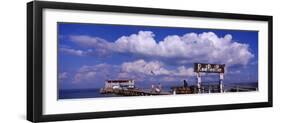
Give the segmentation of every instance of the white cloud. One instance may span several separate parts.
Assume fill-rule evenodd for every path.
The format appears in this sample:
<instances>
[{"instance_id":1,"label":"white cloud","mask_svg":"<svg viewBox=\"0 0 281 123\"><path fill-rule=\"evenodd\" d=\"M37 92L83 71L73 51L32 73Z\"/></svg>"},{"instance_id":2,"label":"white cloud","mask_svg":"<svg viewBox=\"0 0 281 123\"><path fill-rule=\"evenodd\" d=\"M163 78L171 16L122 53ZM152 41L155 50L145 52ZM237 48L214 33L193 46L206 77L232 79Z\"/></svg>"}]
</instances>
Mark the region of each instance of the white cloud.
<instances>
[{"instance_id":1,"label":"white cloud","mask_svg":"<svg viewBox=\"0 0 281 123\"><path fill-rule=\"evenodd\" d=\"M90 56L97 55L101 56L104 55L102 52L98 52L100 53L98 54L94 51L92 49L82 50L78 50L66 47L61 47L63 48L59 48L60 52L71 55L78 56L87 56L92 55Z\"/></svg>"},{"instance_id":2,"label":"white cloud","mask_svg":"<svg viewBox=\"0 0 281 123\"><path fill-rule=\"evenodd\" d=\"M215 63L224 63L228 65L240 64L244 65L248 64L249 60L255 56L249 51L249 45L236 42L232 41L232 37L229 33L223 37L218 37L215 33L211 32L205 32L200 34L192 33L188 33L182 36L174 35L170 35L164 38L164 40L157 43L154 39L154 34L149 31L141 31L137 34L133 34L129 36L124 36L120 38L115 42L117 48L121 52L129 52L137 54L145 55L162 57L167 58L175 58L179 59L178 63L206 62Z\"/></svg>"},{"instance_id":3,"label":"white cloud","mask_svg":"<svg viewBox=\"0 0 281 123\"><path fill-rule=\"evenodd\" d=\"M74 79L74 81L72 82L77 83L83 81L81 80L87 81L95 79L96 72L91 71L89 72L79 73L75 74Z\"/></svg>"},{"instance_id":4,"label":"white cloud","mask_svg":"<svg viewBox=\"0 0 281 123\"><path fill-rule=\"evenodd\" d=\"M236 42L232 40L232 35L228 34L223 37L218 37L215 33L211 32L205 32L200 34L192 33L187 33L182 36L176 35L169 35L165 37L162 41L156 41L154 33L150 31L140 31L136 34L132 34L128 36L122 36L112 43L105 40L97 37L83 36L71 36L71 40L81 45L96 48L97 51L108 52L133 53L132 54L147 56L152 58L156 57L159 58L168 59L172 60L177 63L182 64L197 62L222 63L226 64L229 66L238 64L241 65L246 65L254 55L250 51L249 45Z\"/></svg>"},{"instance_id":5,"label":"white cloud","mask_svg":"<svg viewBox=\"0 0 281 123\"><path fill-rule=\"evenodd\" d=\"M80 68L74 76L74 78L73 83L86 82L93 82L97 80L104 79L102 78L106 79L111 72L110 73L110 69L114 69L113 66L106 64L97 64L99 65L89 66L85 65ZM112 71L113 73L117 71Z\"/></svg>"},{"instance_id":6,"label":"white cloud","mask_svg":"<svg viewBox=\"0 0 281 123\"><path fill-rule=\"evenodd\" d=\"M157 45L156 41L154 39L154 35L152 32L148 31L139 31L139 33L137 34L133 34L129 36L123 36L121 37L114 43L116 48L113 49L120 52L126 52L137 53L147 55L154 55Z\"/></svg>"},{"instance_id":7,"label":"white cloud","mask_svg":"<svg viewBox=\"0 0 281 123\"><path fill-rule=\"evenodd\" d=\"M85 55L84 51L80 50L77 50L69 48L60 48L60 51L64 53L72 55L81 56Z\"/></svg>"},{"instance_id":8,"label":"white cloud","mask_svg":"<svg viewBox=\"0 0 281 123\"><path fill-rule=\"evenodd\" d=\"M68 78L68 73L67 72L66 72L59 73L59 77L58 75L59 80L66 79Z\"/></svg>"},{"instance_id":9,"label":"white cloud","mask_svg":"<svg viewBox=\"0 0 281 123\"><path fill-rule=\"evenodd\" d=\"M139 60L131 62L126 62L121 65L122 69L122 71L130 73L130 72L146 74L147 75L169 75L170 73L171 72L164 68L163 69L163 64L161 62L157 61L155 61L147 62L142 59L140 60Z\"/></svg>"},{"instance_id":10,"label":"white cloud","mask_svg":"<svg viewBox=\"0 0 281 123\"><path fill-rule=\"evenodd\" d=\"M168 81L174 80L178 77L187 77L194 76L193 69L194 68L187 68L183 66L182 66L175 68L170 68L170 69L161 62L157 61L150 61L148 62L142 59L130 62L125 62L120 65L99 64L97 65L90 66L86 65L80 67L78 71L73 75L73 83L87 82L94 83L98 82L99 83L104 83L102 82L108 79L134 79L139 82L142 81L146 80L155 79L155 77L161 77L159 78L165 77L164 81Z\"/></svg>"},{"instance_id":11,"label":"white cloud","mask_svg":"<svg viewBox=\"0 0 281 123\"><path fill-rule=\"evenodd\" d=\"M126 62L121 65L121 68L123 72L128 73L138 73L148 75L160 75L177 76L192 76L194 75L193 68L186 68L185 66L181 66L179 67L175 70L171 70L165 67L165 65L161 62L157 61L153 61L147 62L144 60L142 59L131 62Z\"/></svg>"},{"instance_id":12,"label":"white cloud","mask_svg":"<svg viewBox=\"0 0 281 123\"><path fill-rule=\"evenodd\" d=\"M84 55L94 55L94 54L102 56L107 54L112 51L113 47L114 44L109 42L104 39L97 37L93 37L85 35L73 35L69 36L70 41L71 41L85 48L95 48L95 52L96 52L99 54L93 53L94 51L91 49L86 50L88 51L84 51Z\"/></svg>"},{"instance_id":13,"label":"white cloud","mask_svg":"<svg viewBox=\"0 0 281 123\"><path fill-rule=\"evenodd\" d=\"M69 37L70 41L71 41L80 45L84 47L92 47L103 48L107 48L111 47L110 45L112 44L110 43L104 39L97 37L93 37L85 35L72 35L70 36Z\"/></svg>"},{"instance_id":14,"label":"white cloud","mask_svg":"<svg viewBox=\"0 0 281 123\"><path fill-rule=\"evenodd\" d=\"M177 70L179 71L175 73L175 75L180 76L194 76L194 72L193 68L189 67L191 68L187 68L184 66L180 66L180 68L179 66Z\"/></svg>"}]
</instances>

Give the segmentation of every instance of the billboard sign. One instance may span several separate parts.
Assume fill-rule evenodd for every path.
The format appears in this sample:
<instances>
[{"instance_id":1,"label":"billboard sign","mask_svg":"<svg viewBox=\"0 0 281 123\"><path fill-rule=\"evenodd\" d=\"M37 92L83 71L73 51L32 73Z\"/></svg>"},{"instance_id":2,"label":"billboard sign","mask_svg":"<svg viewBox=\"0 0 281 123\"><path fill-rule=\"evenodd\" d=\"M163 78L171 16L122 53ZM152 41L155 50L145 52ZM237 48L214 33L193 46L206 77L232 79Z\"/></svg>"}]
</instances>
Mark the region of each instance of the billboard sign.
<instances>
[{"instance_id":1,"label":"billboard sign","mask_svg":"<svg viewBox=\"0 0 281 123\"><path fill-rule=\"evenodd\" d=\"M194 63L194 72L199 72L214 73L224 73L225 64L215 64L199 63Z\"/></svg>"}]
</instances>

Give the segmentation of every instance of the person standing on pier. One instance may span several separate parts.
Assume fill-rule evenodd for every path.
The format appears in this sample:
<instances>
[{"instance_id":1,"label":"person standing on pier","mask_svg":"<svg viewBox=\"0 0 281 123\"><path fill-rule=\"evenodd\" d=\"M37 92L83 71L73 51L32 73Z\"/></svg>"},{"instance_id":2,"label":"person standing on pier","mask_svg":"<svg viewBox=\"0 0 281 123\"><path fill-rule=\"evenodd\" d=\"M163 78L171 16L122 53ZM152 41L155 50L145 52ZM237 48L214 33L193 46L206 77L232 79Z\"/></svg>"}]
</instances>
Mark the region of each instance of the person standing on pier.
<instances>
[{"instance_id":1,"label":"person standing on pier","mask_svg":"<svg viewBox=\"0 0 281 123\"><path fill-rule=\"evenodd\" d=\"M155 87L153 83L151 86L151 92L154 92L155 91Z\"/></svg>"},{"instance_id":2,"label":"person standing on pier","mask_svg":"<svg viewBox=\"0 0 281 123\"><path fill-rule=\"evenodd\" d=\"M183 80L184 86L184 88L187 88L188 86L188 84L186 80Z\"/></svg>"}]
</instances>

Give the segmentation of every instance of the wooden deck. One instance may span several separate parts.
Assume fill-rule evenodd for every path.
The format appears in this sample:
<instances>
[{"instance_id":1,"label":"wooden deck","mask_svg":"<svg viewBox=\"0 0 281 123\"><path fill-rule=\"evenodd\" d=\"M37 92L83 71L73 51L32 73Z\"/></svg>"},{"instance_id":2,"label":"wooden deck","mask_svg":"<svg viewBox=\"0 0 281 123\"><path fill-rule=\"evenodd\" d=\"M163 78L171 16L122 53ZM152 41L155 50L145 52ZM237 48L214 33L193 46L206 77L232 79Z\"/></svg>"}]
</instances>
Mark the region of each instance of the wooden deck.
<instances>
[{"instance_id":1,"label":"wooden deck","mask_svg":"<svg viewBox=\"0 0 281 123\"><path fill-rule=\"evenodd\" d=\"M175 91L176 94L190 94L194 93L194 90L189 87L183 87L179 86L181 87L172 87L171 89Z\"/></svg>"},{"instance_id":2,"label":"wooden deck","mask_svg":"<svg viewBox=\"0 0 281 123\"><path fill-rule=\"evenodd\" d=\"M170 95L173 93L169 92L163 92L165 91L157 92L148 90L140 89L104 89L104 88L100 90L100 93L103 94L113 94L125 96L144 96L159 95Z\"/></svg>"}]
</instances>

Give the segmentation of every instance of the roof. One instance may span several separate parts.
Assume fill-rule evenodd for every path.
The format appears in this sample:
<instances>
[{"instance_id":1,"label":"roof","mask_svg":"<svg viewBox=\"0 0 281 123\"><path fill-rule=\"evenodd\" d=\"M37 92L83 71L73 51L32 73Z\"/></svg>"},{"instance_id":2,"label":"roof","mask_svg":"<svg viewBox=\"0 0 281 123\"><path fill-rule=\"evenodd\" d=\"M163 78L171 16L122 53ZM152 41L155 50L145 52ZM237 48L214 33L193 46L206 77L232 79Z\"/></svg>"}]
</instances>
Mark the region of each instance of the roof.
<instances>
[{"instance_id":1,"label":"roof","mask_svg":"<svg viewBox=\"0 0 281 123\"><path fill-rule=\"evenodd\" d=\"M111 83L126 83L130 81L134 81L132 80L106 80L106 82Z\"/></svg>"}]
</instances>

